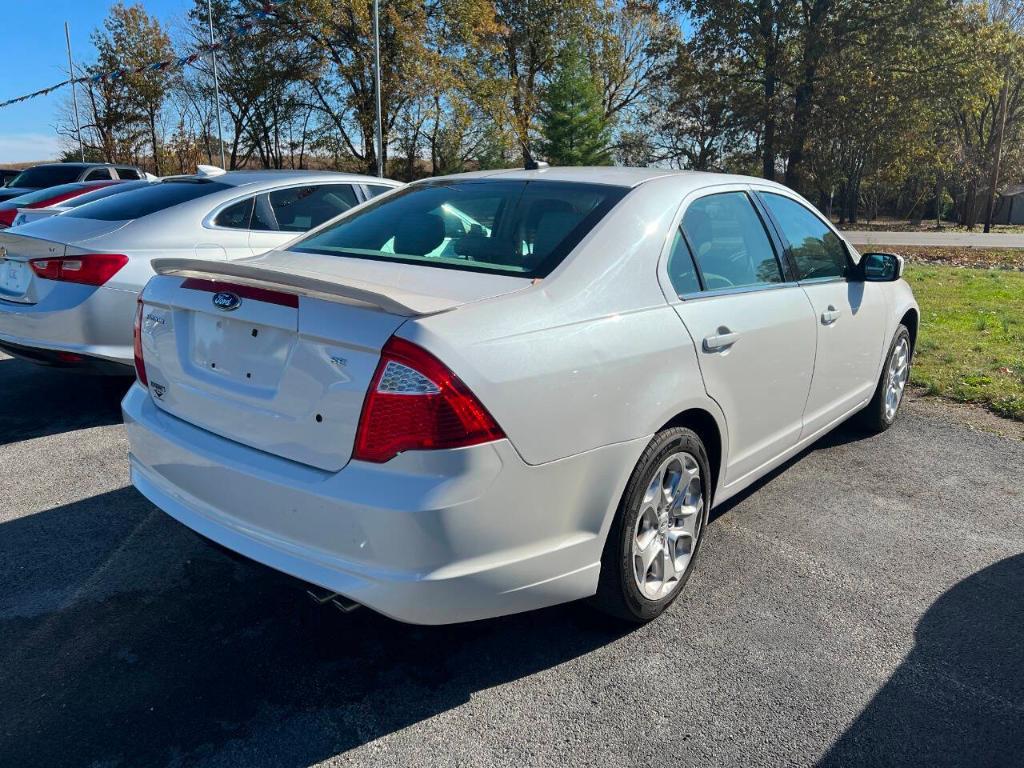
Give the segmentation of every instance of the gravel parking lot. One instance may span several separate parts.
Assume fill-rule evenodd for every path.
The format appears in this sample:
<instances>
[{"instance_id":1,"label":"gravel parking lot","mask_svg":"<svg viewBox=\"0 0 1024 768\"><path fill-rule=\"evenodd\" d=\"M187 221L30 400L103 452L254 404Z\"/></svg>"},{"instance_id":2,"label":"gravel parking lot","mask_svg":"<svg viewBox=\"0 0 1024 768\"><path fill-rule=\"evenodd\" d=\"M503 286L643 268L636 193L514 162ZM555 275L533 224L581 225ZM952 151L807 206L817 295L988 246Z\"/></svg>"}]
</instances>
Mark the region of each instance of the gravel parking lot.
<instances>
[{"instance_id":1,"label":"gravel parking lot","mask_svg":"<svg viewBox=\"0 0 1024 768\"><path fill-rule=\"evenodd\" d=\"M824 440L718 513L687 591L664 617L638 630L614 625L579 604L475 624L437 628L406 627L363 610L349 616L312 609L288 579L218 552L155 509L129 486L118 403L125 384L41 369L0 355L0 763L12 766L305 766L315 764L392 766L777 765L1019 765L1024 751L1024 443L968 429L939 408L911 404L901 423L880 438L863 439L846 428Z\"/></svg>"}]
</instances>

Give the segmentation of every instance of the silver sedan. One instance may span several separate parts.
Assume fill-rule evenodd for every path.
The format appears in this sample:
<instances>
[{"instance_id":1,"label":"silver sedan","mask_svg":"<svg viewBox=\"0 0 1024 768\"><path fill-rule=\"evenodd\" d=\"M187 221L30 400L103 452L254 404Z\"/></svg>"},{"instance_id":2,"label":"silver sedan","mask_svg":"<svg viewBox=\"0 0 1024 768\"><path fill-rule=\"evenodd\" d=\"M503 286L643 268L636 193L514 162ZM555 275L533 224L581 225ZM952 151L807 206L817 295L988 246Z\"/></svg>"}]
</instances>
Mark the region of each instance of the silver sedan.
<instances>
[{"instance_id":1,"label":"silver sedan","mask_svg":"<svg viewBox=\"0 0 1024 768\"><path fill-rule=\"evenodd\" d=\"M136 314L138 381L123 400L134 486L168 514L223 546L304 580L347 609L359 603L408 622L463 622L591 596L603 610L632 621L650 620L670 604L691 575L711 510L853 415L872 431L887 429L898 416L920 313L895 254L859 254L807 201L780 185L753 178L624 168L484 172L417 182L347 214L281 250L231 263L161 258Z\"/></svg>"},{"instance_id":2,"label":"silver sedan","mask_svg":"<svg viewBox=\"0 0 1024 768\"><path fill-rule=\"evenodd\" d=\"M43 364L70 366L102 373L131 373L132 356L131 327L136 298L153 273L150 263L156 256L177 256L224 261L256 255L281 245L381 193L399 186L398 182L356 175L305 171L244 171L224 173L216 170L208 174L174 177L89 203L67 212L0 233L0 349Z\"/></svg>"}]
</instances>

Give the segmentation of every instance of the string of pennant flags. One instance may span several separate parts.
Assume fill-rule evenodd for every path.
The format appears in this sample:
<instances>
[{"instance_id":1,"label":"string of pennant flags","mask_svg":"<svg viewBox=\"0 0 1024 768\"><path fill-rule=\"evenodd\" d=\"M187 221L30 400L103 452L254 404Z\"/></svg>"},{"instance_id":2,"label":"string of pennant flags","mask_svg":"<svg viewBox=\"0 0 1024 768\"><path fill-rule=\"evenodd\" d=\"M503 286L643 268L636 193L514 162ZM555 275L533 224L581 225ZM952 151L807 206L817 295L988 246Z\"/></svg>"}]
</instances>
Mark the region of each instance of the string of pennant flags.
<instances>
[{"instance_id":1,"label":"string of pennant flags","mask_svg":"<svg viewBox=\"0 0 1024 768\"><path fill-rule=\"evenodd\" d=\"M156 61L132 68L121 68L108 72L85 76L69 78L43 89L27 94L0 102L0 109L5 107L48 95L68 85L83 83L96 83L121 79L130 75L179 69L192 65L202 58L229 45L240 37L253 33L260 22L277 17L277 8L291 2L291 0L264 0L261 8L242 20L217 42L200 45L189 54L160 61Z\"/></svg>"}]
</instances>

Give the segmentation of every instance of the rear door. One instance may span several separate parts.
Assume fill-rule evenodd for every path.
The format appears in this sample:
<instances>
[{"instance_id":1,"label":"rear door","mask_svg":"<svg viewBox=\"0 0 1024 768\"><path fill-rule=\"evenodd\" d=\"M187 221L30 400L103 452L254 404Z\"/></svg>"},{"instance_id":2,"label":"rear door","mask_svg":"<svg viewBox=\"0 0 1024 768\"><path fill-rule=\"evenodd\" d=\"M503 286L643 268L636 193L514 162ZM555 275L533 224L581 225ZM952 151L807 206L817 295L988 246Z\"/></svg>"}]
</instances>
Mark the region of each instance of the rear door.
<instances>
[{"instance_id":1,"label":"rear door","mask_svg":"<svg viewBox=\"0 0 1024 768\"><path fill-rule=\"evenodd\" d=\"M843 240L822 217L795 198L779 193L762 190L758 194L784 242L791 263L802 289L813 306L817 332L817 350L813 380L806 407L803 434L810 435L844 416L873 395L885 342L886 302L880 285L852 279L853 263Z\"/></svg>"},{"instance_id":2,"label":"rear door","mask_svg":"<svg viewBox=\"0 0 1024 768\"><path fill-rule=\"evenodd\" d=\"M276 190L257 196L249 237L249 245L252 251L256 255L278 247L292 240L299 235L336 217L361 202L360 194L352 184L308 184Z\"/></svg>"},{"instance_id":3,"label":"rear door","mask_svg":"<svg viewBox=\"0 0 1024 768\"><path fill-rule=\"evenodd\" d=\"M798 442L814 364L816 331L813 313L806 296L784 268L778 243L772 239L748 191L739 188L703 194L687 201L667 262L668 277L679 300L674 306L696 346L707 393L721 406L727 420L730 447L725 479L727 484L736 483Z\"/></svg>"}]
</instances>

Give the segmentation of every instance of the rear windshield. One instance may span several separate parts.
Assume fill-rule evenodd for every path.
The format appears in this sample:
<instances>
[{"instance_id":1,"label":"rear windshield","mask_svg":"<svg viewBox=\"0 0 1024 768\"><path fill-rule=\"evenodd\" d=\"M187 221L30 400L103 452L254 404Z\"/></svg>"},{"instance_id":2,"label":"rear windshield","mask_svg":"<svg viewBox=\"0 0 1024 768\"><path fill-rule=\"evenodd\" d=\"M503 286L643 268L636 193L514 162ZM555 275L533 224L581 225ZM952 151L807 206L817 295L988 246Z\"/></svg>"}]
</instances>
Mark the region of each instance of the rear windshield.
<instances>
[{"instance_id":1,"label":"rear windshield","mask_svg":"<svg viewBox=\"0 0 1024 768\"><path fill-rule=\"evenodd\" d=\"M74 165L58 165L37 166L21 172L8 185L12 187L36 188L49 187L70 182L76 181L84 170L82 166Z\"/></svg>"},{"instance_id":2,"label":"rear windshield","mask_svg":"<svg viewBox=\"0 0 1024 768\"><path fill-rule=\"evenodd\" d=\"M529 277L545 277L629 190L623 187L543 181L506 181L479 179L453 182L432 182L412 186L367 205L361 210L296 243L289 249L294 251L417 264L473 271L497 272Z\"/></svg>"},{"instance_id":3,"label":"rear windshield","mask_svg":"<svg viewBox=\"0 0 1024 768\"><path fill-rule=\"evenodd\" d=\"M229 185L213 181L177 180L156 183L107 198L69 212L63 216L105 221L124 221L136 219L222 190L229 189Z\"/></svg>"},{"instance_id":4,"label":"rear windshield","mask_svg":"<svg viewBox=\"0 0 1024 768\"><path fill-rule=\"evenodd\" d=\"M73 193L81 189L89 188L83 183L70 183L38 190L24 194L6 201L5 205L11 207L26 206L42 202L67 194Z\"/></svg>"},{"instance_id":5,"label":"rear windshield","mask_svg":"<svg viewBox=\"0 0 1024 768\"><path fill-rule=\"evenodd\" d=\"M62 202L60 205L67 208L75 208L113 195L120 194L149 186L150 182L142 181L131 181L113 184L99 188Z\"/></svg>"}]
</instances>

